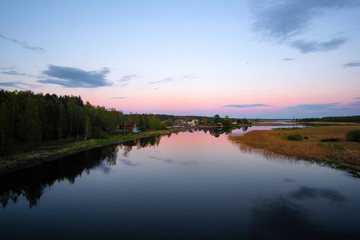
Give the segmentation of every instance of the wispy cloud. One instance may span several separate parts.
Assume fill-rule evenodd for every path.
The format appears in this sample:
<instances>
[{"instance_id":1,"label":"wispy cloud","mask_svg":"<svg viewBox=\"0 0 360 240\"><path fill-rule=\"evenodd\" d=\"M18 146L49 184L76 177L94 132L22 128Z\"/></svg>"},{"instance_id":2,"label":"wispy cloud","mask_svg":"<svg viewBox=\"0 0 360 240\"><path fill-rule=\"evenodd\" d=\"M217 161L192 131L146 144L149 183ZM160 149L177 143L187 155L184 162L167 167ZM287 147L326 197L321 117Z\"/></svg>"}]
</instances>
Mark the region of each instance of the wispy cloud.
<instances>
[{"instance_id":1,"label":"wispy cloud","mask_svg":"<svg viewBox=\"0 0 360 240\"><path fill-rule=\"evenodd\" d=\"M21 82L0 82L0 86L16 87L17 87L18 84L21 84Z\"/></svg>"},{"instance_id":2,"label":"wispy cloud","mask_svg":"<svg viewBox=\"0 0 360 240\"><path fill-rule=\"evenodd\" d=\"M340 103L335 103L319 104L315 103L317 104L304 104L293 106L286 108L289 110L299 110L304 111L302 110L315 111L328 110L332 110L336 108L339 104Z\"/></svg>"},{"instance_id":3,"label":"wispy cloud","mask_svg":"<svg viewBox=\"0 0 360 240\"><path fill-rule=\"evenodd\" d=\"M23 82L17 81L15 82L0 82L0 86L9 87L14 87L22 89L24 88L19 85L21 85L33 88L36 88L40 86L32 84L31 84Z\"/></svg>"},{"instance_id":4,"label":"wispy cloud","mask_svg":"<svg viewBox=\"0 0 360 240\"><path fill-rule=\"evenodd\" d=\"M134 74L130 75L127 75L122 77L119 81L120 82L128 82L135 78L139 77L138 76Z\"/></svg>"},{"instance_id":5,"label":"wispy cloud","mask_svg":"<svg viewBox=\"0 0 360 240\"><path fill-rule=\"evenodd\" d=\"M1 74L11 75L16 76L24 76L29 77L36 78L36 76L30 74L22 73L19 72L15 70L8 70L6 71L2 71Z\"/></svg>"},{"instance_id":6,"label":"wispy cloud","mask_svg":"<svg viewBox=\"0 0 360 240\"><path fill-rule=\"evenodd\" d=\"M111 99L126 99L128 97L108 97Z\"/></svg>"},{"instance_id":7,"label":"wispy cloud","mask_svg":"<svg viewBox=\"0 0 360 240\"><path fill-rule=\"evenodd\" d=\"M189 79L195 79L199 77L193 74L189 74L187 75L182 76L182 78Z\"/></svg>"},{"instance_id":8,"label":"wispy cloud","mask_svg":"<svg viewBox=\"0 0 360 240\"><path fill-rule=\"evenodd\" d=\"M5 36L1 34L0 33L0 38L6 40L10 41L26 49L36 52L45 52L45 49L41 47L36 47L32 46L26 42L16 39Z\"/></svg>"},{"instance_id":9,"label":"wispy cloud","mask_svg":"<svg viewBox=\"0 0 360 240\"><path fill-rule=\"evenodd\" d=\"M282 1L262 0L251 1L250 6L255 19L253 26L253 31L258 32L264 36L273 40L284 41L294 37L307 30L311 21L320 16L329 10L337 10L345 8L358 7L360 6L359 2L355 0L319 0L313 1L291 0Z\"/></svg>"},{"instance_id":10,"label":"wispy cloud","mask_svg":"<svg viewBox=\"0 0 360 240\"><path fill-rule=\"evenodd\" d=\"M344 64L343 63L343 67L347 68L356 67L360 67L360 62L349 62Z\"/></svg>"},{"instance_id":11,"label":"wispy cloud","mask_svg":"<svg viewBox=\"0 0 360 240\"><path fill-rule=\"evenodd\" d=\"M46 84L55 84L70 88L94 88L107 86L111 86L113 84L106 80L106 75L111 71L107 68L104 68L100 71L87 71L77 68L59 66L53 65L49 65L47 70L45 70L41 73L50 78L43 80L38 80L38 82Z\"/></svg>"},{"instance_id":12,"label":"wispy cloud","mask_svg":"<svg viewBox=\"0 0 360 240\"><path fill-rule=\"evenodd\" d=\"M294 61L296 59L294 58L284 58L281 60L286 61Z\"/></svg>"},{"instance_id":13,"label":"wispy cloud","mask_svg":"<svg viewBox=\"0 0 360 240\"><path fill-rule=\"evenodd\" d=\"M272 105L262 104L233 104L231 105L225 105L222 107L228 107L241 108L245 108L260 107L265 107L270 106Z\"/></svg>"},{"instance_id":14,"label":"wispy cloud","mask_svg":"<svg viewBox=\"0 0 360 240\"><path fill-rule=\"evenodd\" d=\"M170 82L174 80L173 78L169 77L158 81L149 82L149 84L157 84L161 83Z\"/></svg>"},{"instance_id":15,"label":"wispy cloud","mask_svg":"<svg viewBox=\"0 0 360 240\"><path fill-rule=\"evenodd\" d=\"M291 47L296 49L300 51L302 53L316 52L327 51L333 50L338 48L342 45L347 41L345 38L335 38L328 41L323 42L313 41L298 40L293 42L291 45Z\"/></svg>"},{"instance_id":16,"label":"wispy cloud","mask_svg":"<svg viewBox=\"0 0 360 240\"><path fill-rule=\"evenodd\" d=\"M253 16L254 16L254 22L252 26L253 31L260 34L267 40L273 41L287 45L298 50L303 53L326 51L333 50L339 47L347 41L343 38L335 38L325 41L294 40L295 37L307 31L312 20L313 20L330 11L336 11L347 8L360 7L360 2L355 0L320 0L312 1L290 0L283 1L261 0L256 1L249 1Z\"/></svg>"}]
</instances>

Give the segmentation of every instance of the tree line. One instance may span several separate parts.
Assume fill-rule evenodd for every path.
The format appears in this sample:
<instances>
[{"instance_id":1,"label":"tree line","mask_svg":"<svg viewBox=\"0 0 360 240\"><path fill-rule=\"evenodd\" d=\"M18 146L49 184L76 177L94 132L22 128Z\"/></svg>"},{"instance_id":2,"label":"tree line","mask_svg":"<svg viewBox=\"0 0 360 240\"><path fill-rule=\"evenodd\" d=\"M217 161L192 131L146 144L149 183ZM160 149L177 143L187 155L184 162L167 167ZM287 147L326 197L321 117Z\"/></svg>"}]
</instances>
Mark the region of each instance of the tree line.
<instances>
[{"instance_id":1,"label":"tree line","mask_svg":"<svg viewBox=\"0 0 360 240\"><path fill-rule=\"evenodd\" d=\"M310 118L296 119L296 121L301 122L360 122L360 116L339 116L337 117L332 117L314 118Z\"/></svg>"},{"instance_id":2,"label":"tree line","mask_svg":"<svg viewBox=\"0 0 360 240\"><path fill-rule=\"evenodd\" d=\"M60 96L40 93L36 94L29 90L23 91L12 91L0 90L0 143L1 155L12 153L15 150L21 148L31 149L45 141L62 141L69 138L78 140L82 139L97 138L104 138L118 129L127 129L135 124L142 130L154 129L155 130L165 128L165 125L154 114L126 114L115 109L107 109L104 107L91 105L89 102L84 103L80 96Z\"/></svg>"}]
</instances>

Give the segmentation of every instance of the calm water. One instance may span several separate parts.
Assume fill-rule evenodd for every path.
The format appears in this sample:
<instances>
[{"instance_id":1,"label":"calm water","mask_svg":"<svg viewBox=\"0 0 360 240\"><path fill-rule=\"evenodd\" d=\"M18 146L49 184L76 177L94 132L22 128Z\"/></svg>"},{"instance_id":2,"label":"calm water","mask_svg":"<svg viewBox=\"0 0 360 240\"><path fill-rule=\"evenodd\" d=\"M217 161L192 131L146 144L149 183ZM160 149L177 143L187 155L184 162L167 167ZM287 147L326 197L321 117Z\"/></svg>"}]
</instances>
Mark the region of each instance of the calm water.
<instances>
[{"instance_id":1,"label":"calm water","mask_svg":"<svg viewBox=\"0 0 360 240\"><path fill-rule=\"evenodd\" d=\"M312 163L275 157L270 158L254 152L241 150L238 146L229 141L227 135L217 132L185 132L166 136L142 139L115 146L92 150L36 168L0 178L0 198L2 205L0 212L0 225L1 239L88 239L92 238L113 239L324 239L359 239L360 205L360 179L352 177L349 173Z\"/></svg>"}]
</instances>

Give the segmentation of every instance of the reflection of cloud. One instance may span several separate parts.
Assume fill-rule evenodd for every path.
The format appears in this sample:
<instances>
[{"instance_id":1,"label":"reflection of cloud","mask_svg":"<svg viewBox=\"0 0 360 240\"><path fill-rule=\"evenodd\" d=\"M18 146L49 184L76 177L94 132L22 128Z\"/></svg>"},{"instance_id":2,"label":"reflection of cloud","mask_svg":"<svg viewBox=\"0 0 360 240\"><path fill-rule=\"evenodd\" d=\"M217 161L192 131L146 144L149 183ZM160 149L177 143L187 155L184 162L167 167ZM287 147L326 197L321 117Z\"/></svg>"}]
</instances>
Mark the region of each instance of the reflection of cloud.
<instances>
[{"instance_id":1,"label":"reflection of cloud","mask_svg":"<svg viewBox=\"0 0 360 240\"><path fill-rule=\"evenodd\" d=\"M139 165L139 164L131 162L130 160L126 159L120 159L121 162L125 165L130 166L134 166L134 167L138 165Z\"/></svg>"},{"instance_id":2,"label":"reflection of cloud","mask_svg":"<svg viewBox=\"0 0 360 240\"><path fill-rule=\"evenodd\" d=\"M295 182L295 180L290 178L285 178L281 181L286 182Z\"/></svg>"},{"instance_id":3,"label":"reflection of cloud","mask_svg":"<svg viewBox=\"0 0 360 240\"><path fill-rule=\"evenodd\" d=\"M167 158L163 158L154 156L150 156L149 158L162 161L168 163L174 163L175 161L171 159Z\"/></svg>"},{"instance_id":4,"label":"reflection of cloud","mask_svg":"<svg viewBox=\"0 0 360 240\"><path fill-rule=\"evenodd\" d=\"M197 162L195 161L188 161L176 162L175 160L168 158L163 158L154 156L150 156L149 158L162 161L168 163L176 163L188 166L193 166L197 164Z\"/></svg>"},{"instance_id":5,"label":"reflection of cloud","mask_svg":"<svg viewBox=\"0 0 360 240\"><path fill-rule=\"evenodd\" d=\"M31 50L35 52L45 52L45 49L40 47L36 47L32 46L25 42L20 40L4 36L5 35L0 34L0 38L2 38L2 39L10 41L26 49Z\"/></svg>"},{"instance_id":6,"label":"reflection of cloud","mask_svg":"<svg viewBox=\"0 0 360 240\"><path fill-rule=\"evenodd\" d=\"M94 88L113 85L105 79L106 75L111 71L105 67L100 71L85 71L81 69L69 67L65 67L53 65L49 65L47 70L42 71L44 72L42 73L51 78L43 80L37 80L41 83L45 83L61 85L65 87L74 88L80 87L85 88Z\"/></svg>"},{"instance_id":7,"label":"reflection of cloud","mask_svg":"<svg viewBox=\"0 0 360 240\"><path fill-rule=\"evenodd\" d=\"M254 205L252 209L252 217L249 223L246 239L276 239L280 240L285 239L345 239L356 239L359 233L357 230L352 229L352 231L348 229L346 230L336 229L336 226L331 228L314 221L309 217L308 211L304 208L280 196L275 198L261 198L254 202Z\"/></svg>"},{"instance_id":8,"label":"reflection of cloud","mask_svg":"<svg viewBox=\"0 0 360 240\"><path fill-rule=\"evenodd\" d=\"M197 165L197 162L195 161L182 161L184 162L180 162L185 165L192 166Z\"/></svg>"},{"instance_id":9,"label":"reflection of cloud","mask_svg":"<svg viewBox=\"0 0 360 240\"><path fill-rule=\"evenodd\" d=\"M301 188L294 192L290 193L290 196L298 200L314 199L321 198L327 199L331 201L340 202L342 202L346 200L346 198L338 192L334 190L330 189L322 188L312 188L304 186L301 187Z\"/></svg>"},{"instance_id":10,"label":"reflection of cloud","mask_svg":"<svg viewBox=\"0 0 360 240\"><path fill-rule=\"evenodd\" d=\"M167 82L173 81L174 79L170 77L157 81L149 82L149 84L155 84Z\"/></svg>"},{"instance_id":11,"label":"reflection of cloud","mask_svg":"<svg viewBox=\"0 0 360 240\"><path fill-rule=\"evenodd\" d=\"M111 167L108 166L104 160L99 166L98 164L98 168L105 174L109 174L111 170Z\"/></svg>"},{"instance_id":12,"label":"reflection of cloud","mask_svg":"<svg viewBox=\"0 0 360 240\"><path fill-rule=\"evenodd\" d=\"M259 107L270 106L272 105L262 104L238 104L240 105L236 104L231 104L233 105L225 105L222 107L231 107L240 108L244 108Z\"/></svg>"},{"instance_id":13,"label":"reflection of cloud","mask_svg":"<svg viewBox=\"0 0 360 240\"><path fill-rule=\"evenodd\" d=\"M342 45L347 41L345 38L335 38L328 41L321 42L315 41L310 41L300 40L294 41L291 45L291 47L296 49L300 51L302 53L317 52L328 51L333 50L338 48Z\"/></svg>"},{"instance_id":14,"label":"reflection of cloud","mask_svg":"<svg viewBox=\"0 0 360 240\"><path fill-rule=\"evenodd\" d=\"M349 62L344 64L343 63L343 67L347 68L356 67L360 67L360 62Z\"/></svg>"}]
</instances>

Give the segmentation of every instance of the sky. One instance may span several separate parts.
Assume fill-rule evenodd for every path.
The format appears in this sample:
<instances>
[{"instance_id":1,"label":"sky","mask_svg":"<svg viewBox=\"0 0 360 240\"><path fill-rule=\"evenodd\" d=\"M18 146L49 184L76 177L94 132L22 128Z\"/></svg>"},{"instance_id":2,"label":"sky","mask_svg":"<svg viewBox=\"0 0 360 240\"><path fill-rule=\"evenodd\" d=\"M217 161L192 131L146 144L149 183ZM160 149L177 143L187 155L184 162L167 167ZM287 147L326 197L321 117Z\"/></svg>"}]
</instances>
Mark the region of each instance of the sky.
<instances>
[{"instance_id":1,"label":"sky","mask_svg":"<svg viewBox=\"0 0 360 240\"><path fill-rule=\"evenodd\" d=\"M81 96L84 102L88 101L92 104L120 110L126 113L149 113L212 116L216 114L237 118L294 118L360 115L360 0L179 0L115 0L93 1L1 0L0 17L0 90L30 90L36 93L44 93Z\"/></svg>"}]
</instances>

